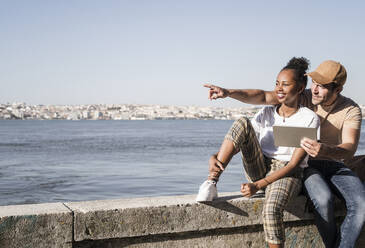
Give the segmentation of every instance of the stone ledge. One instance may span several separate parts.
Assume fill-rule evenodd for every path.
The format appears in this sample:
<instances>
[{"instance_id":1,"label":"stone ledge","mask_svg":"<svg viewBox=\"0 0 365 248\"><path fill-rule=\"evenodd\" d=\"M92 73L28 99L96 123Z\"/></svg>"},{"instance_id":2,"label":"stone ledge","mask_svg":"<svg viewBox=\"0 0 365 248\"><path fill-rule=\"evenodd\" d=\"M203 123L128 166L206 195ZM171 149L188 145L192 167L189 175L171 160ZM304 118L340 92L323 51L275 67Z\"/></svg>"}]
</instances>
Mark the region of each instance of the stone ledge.
<instances>
[{"instance_id":1,"label":"stone ledge","mask_svg":"<svg viewBox=\"0 0 365 248\"><path fill-rule=\"evenodd\" d=\"M263 198L250 199L241 196L239 192L220 194L221 197L212 203L200 204L195 202L196 195L191 195L145 198L124 199L65 203L74 213L74 221L75 229L74 235L75 241L109 239L175 233L179 233L217 229L224 228L231 228L258 225L262 225L261 215L263 203ZM304 220L313 220L313 215L305 211L306 197L300 196L291 202L284 214L284 222L290 222ZM341 209L336 213L339 215L344 215Z\"/></svg>"},{"instance_id":2,"label":"stone ledge","mask_svg":"<svg viewBox=\"0 0 365 248\"><path fill-rule=\"evenodd\" d=\"M0 247L14 248L25 247L61 247L68 248L72 247L73 213L61 203L48 203L44 204L32 204L26 205L0 206Z\"/></svg>"},{"instance_id":3,"label":"stone ledge","mask_svg":"<svg viewBox=\"0 0 365 248\"><path fill-rule=\"evenodd\" d=\"M261 217L263 198L250 199L242 197L239 192L220 194L220 198L210 204L197 204L193 195L124 199L78 202L4 206L0 208L0 247L68 247L81 248L104 247L112 248L117 247L210 247L214 246L223 247L246 247L257 248L265 247ZM292 200L284 213L286 237L286 247L323 248L323 244L314 225L313 215L305 211L306 198L302 195ZM336 202L336 214L340 221L345 212L343 205ZM365 247L365 227L355 247Z\"/></svg>"}]
</instances>

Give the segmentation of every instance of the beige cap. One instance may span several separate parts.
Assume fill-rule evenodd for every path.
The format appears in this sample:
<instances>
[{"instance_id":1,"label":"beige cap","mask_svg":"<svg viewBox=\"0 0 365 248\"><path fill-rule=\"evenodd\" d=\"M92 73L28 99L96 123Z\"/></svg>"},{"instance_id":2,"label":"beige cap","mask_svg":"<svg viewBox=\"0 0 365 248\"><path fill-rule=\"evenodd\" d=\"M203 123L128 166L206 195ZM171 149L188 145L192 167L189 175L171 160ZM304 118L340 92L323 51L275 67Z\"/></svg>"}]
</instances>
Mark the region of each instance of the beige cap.
<instances>
[{"instance_id":1,"label":"beige cap","mask_svg":"<svg viewBox=\"0 0 365 248\"><path fill-rule=\"evenodd\" d=\"M335 83L341 85L341 86L345 84L347 76L347 73L345 67L338 62L333 61L331 60L327 60L322 63L317 67L315 71L305 74L311 77L316 83L326 85L324 84Z\"/></svg>"}]
</instances>

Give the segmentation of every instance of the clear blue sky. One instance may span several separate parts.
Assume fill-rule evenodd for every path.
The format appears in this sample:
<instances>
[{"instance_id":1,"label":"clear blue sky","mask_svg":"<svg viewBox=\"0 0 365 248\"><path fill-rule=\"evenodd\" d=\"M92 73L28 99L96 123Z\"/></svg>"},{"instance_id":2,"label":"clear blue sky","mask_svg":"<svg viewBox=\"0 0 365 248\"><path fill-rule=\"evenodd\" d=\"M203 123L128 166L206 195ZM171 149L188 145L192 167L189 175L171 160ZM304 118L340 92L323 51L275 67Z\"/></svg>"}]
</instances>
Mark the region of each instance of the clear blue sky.
<instances>
[{"instance_id":1,"label":"clear blue sky","mask_svg":"<svg viewBox=\"0 0 365 248\"><path fill-rule=\"evenodd\" d=\"M344 64L348 72L348 80L343 94L352 98L360 104L364 104L365 84L364 80L365 36L364 28L365 18L365 5L363 1L258 1L219 1L137 0L121 1L104 0L52 1L2 0L0 7L0 103L20 101L30 104L65 104L120 103L191 105L216 106L241 106L238 102L230 99L212 103L207 98L207 90L201 86L204 82L210 82L229 88L253 88L272 89L278 72L292 56L304 56L310 59L313 70L322 60L333 59Z\"/></svg>"}]
</instances>

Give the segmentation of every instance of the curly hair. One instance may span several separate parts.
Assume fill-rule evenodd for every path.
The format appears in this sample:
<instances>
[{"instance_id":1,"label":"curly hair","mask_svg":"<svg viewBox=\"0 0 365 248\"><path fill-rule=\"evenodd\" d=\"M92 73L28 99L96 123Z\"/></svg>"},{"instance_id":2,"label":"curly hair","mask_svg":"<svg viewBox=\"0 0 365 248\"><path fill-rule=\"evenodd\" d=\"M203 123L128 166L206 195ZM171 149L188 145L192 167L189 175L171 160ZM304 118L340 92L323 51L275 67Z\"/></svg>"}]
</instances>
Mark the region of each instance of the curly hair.
<instances>
[{"instance_id":1,"label":"curly hair","mask_svg":"<svg viewBox=\"0 0 365 248\"><path fill-rule=\"evenodd\" d=\"M304 89L307 85L307 81L308 79L307 75L305 75L308 69L310 64L309 60L304 57L293 57L281 71L290 69L294 71L294 79L296 82L304 85Z\"/></svg>"}]
</instances>

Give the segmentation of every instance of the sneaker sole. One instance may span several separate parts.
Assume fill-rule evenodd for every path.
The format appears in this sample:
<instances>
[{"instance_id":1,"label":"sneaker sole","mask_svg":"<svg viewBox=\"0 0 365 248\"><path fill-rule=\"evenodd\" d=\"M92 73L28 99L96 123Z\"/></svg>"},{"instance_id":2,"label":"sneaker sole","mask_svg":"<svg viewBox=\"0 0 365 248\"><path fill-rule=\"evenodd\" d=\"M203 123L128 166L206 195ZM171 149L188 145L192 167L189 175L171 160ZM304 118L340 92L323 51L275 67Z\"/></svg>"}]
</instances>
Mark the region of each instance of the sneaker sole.
<instances>
[{"instance_id":1,"label":"sneaker sole","mask_svg":"<svg viewBox=\"0 0 365 248\"><path fill-rule=\"evenodd\" d=\"M209 199L199 198L197 196L196 201L197 202L211 202L218 198L219 197L213 197L213 199Z\"/></svg>"}]
</instances>

